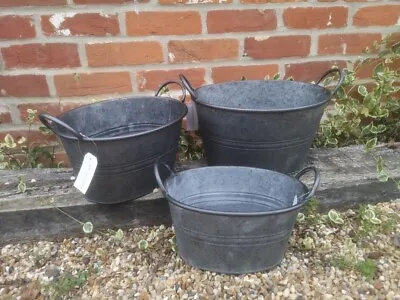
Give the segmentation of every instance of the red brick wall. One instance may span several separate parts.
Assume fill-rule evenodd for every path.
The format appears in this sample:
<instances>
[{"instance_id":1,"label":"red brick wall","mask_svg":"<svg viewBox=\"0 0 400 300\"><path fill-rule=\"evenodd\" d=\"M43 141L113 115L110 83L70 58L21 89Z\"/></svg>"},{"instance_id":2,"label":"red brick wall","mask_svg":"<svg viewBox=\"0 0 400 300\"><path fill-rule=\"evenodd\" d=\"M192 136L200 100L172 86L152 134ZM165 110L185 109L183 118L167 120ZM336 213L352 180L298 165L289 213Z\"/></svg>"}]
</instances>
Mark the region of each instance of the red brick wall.
<instances>
[{"instance_id":1,"label":"red brick wall","mask_svg":"<svg viewBox=\"0 0 400 300\"><path fill-rule=\"evenodd\" d=\"M399 31L400 17L400 2L383 0L308 0L303 1L289 0L63 0L0 0L0 137L6 132L18 132L26 129L24 118L26 109L31 108L58 114L75 106L95 100L124 95L152 94L163 80L176 79L179 72L184 72L196 87L203 84L231 80L238 80L243 76L249 79L261 79L279 72L284 76L306 81L315 80L326 70L335 64L343 67L358 57L364 48L387 33Z\"/></svg>"}]
</instances>

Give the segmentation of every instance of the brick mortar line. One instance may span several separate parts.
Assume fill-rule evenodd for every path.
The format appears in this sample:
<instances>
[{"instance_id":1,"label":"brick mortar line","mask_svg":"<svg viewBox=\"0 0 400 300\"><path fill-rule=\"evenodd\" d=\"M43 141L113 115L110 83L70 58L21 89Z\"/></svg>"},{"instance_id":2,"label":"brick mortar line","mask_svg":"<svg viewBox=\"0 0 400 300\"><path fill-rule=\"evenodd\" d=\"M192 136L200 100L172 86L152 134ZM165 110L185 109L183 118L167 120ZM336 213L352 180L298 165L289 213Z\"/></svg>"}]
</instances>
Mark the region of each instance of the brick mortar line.
<instances>
[{"instance_id":1,"label":"brick mortar line","mask_svg":"<svg viewBox=\"0 0 400 300\"><path fill-rule=\"evenodd\" d=\"M336 7L340 6L345 7L353 6L360 7L368 7L388 5L397 5L396 1L391 2L354 2L350 3L326 2L317 2L273 3L247 4L236 3L226 4L216 4L212 5L200 4L170 5L161 5L157 3L117 5L84 5L80 6L76 5L71 6L29 7L30 8L23 7L1 8L0 15L21 15L44 14L67 13L72 11L78 13L99 13L99 11L107 11L107 13L115 13L129 11L162 11L166 12L177 11L200 11L223 10L228 10L233 9L237 10L256 9L265 9L269 8L274 9L278 8L301 7L321 7L325 8L330 7Z\"/></svg>"},{"instance_id":2,"label":"brick mortar line","mask_svg":"<svg viewBox=\"0 0 400 300\"><path fill-rule=\"evenodd\" d=\"M250 37L268 37L306 35L316 34L320 35L329 34L337 34L341 35L352 34L381 33L383 34L394 33L398 31L396 26L391 27L370 26L372 27L358 27L350 28L346 27L336 28L314 29L289 29L285 27L266 31L242 32L234 32L219 34L211 34L205 33L181 35L160 35L138 36L106 36L102 37L84 36L78 36L46 37L18 40L0 40L0 47L7 47L15 45L20 45L38 43L70 43L77 44L82 43L89 44L112 43L157 41L164 40L190 41L195 40L209 40L232 39L236 39Z\"/></svg>"},{"instance_id":3,"label":"brick mortar line","mask_svg":"<svg viewBox=\"0 0 400 300\"><path fill-rule=\"evenodd\" d=\"M117 18L119 25L120 30L120 34L121 36L125 36L127 35L126 32L127 32L126 27L126 14L122 12L120 13L118 13L118 17Z\"/></svg>"},{"instance_id":4,"label":"brick mortar line","mask_svg":"<svg viewBox=\"0 0 400 300\"><path fill-rule=\"evenodd\" d=\"M78 53L80 61L82 67L88 67L88 63L86 51L85 44L79 43L78 46Z\"/></svg>"},{"instance_id":5,"label":"brick mortar line","mask_svg":"<svg viewBox=\"0 0 400 300\"><path fill-rule=\"evenodd\" d=\"M35 30L36 32L36 38L45 38L45 37L42 31L41 24L41 16L39 15L34 15L33 17Z\"/></svg>"},{"instance_id":6,"label":"brick mortar line","mask_svg":"<svg viewBox=\"0 0 400 300\"><path fill-rule=\"evenodd\" d=\"M24 124L24 122L21 118L20 116L20 112L17 106L19 104L21 104L20 100L19 102L13 105L9 105L9 112L11 116L12 124L18 125L20 124Z\"/></svg>"},{"instance_id":7,"label":"brick mortar line","mask_svg":"<svg viewBox=\"0 0 400 300\"><path fill-rule=\"evenodd\" d=\"M52 97L56 97L57 95L56 87L54 81L54 77L48 74L46 74L46 79L47 85L49 89L50 94Z\"/></svg>"},{"instance_id":8,"label":"brick mortar line","mask_svg":"<svg viewBox=\"0 0 400 300\"><path fill-rule=\"evenodd\" d=\"M290 64L312 62L347 60L357 60L361 55L330 55L328 56L318 56L298 57L294 57L263 59L240 58L236 60L200 61L191 63L173 64L166 63L158 64L129 65L119 66L91 67L52 69L25 69L9 70L3 71L3 75L17 76L18 75L34 74L59 75L77 73L89 73L120 72L162 70L209 68L223 66L237 66L244 65L248 66L264 64L279 64L277 63ZM369 55L363 55L363 57L372 57L375 55L371 54Z\"/></svg>"},{"instance_id":9,"label":"brick mortar line","mask_svg":"<svg viewBox=\"0 0 400 300\"><path fill-rule=\"evenodd\" d=\"M207 12L205 11L199 11L200 16L201 20L202 33L200 34L205 35L209 35L207 25Z\"/></svg>"},{"instance_id":10,"label":"brick mortar line","mask_svg":"<svg viewBox=\"0 0 400 300\"><path fill-rule=\"evenodd\" d=\"M0 52L0 75L5 69L5 63L3 59L1 51Z\"/></svg>"},{"instance_id":11,"label":"brick mortar line","mask_svg":"<svg viewBox=\"0 0 400 300\"><path fill-rule=\"evenodd\" d=\"M313 57L318 56L318 45L319 35L313 32L313 33L310 34L311 39L310 52L309 56Z\"/></svg>"}]
</instances>

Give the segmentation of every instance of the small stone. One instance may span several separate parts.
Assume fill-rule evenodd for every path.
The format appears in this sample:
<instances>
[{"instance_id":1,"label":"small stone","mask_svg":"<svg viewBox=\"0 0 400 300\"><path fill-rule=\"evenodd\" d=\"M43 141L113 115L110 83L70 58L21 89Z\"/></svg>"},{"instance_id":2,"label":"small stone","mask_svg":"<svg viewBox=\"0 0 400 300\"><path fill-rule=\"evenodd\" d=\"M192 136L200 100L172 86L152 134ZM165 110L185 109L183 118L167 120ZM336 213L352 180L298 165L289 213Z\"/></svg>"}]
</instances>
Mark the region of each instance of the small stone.
<instances>
[{"instance_id":1,"label":"small stone","mask_svg":"<svg viewBox=\"0 0 400 300\"><path fill-rule=\"evenodd\" d=\"M375 281L373 284L374 288L378 290L379 290L383 288L383 286L382 282L379 281Z\"/></svg>"},{"instance_id":2,"label":"small stone","mask_svg":"<svg viewBox=\"0 0 400 300\"><path fill-rule=\"evenodd\" d=\"M400 248L400 233L396 233L393 237L393 242L395 246Z\"/></svg>"},{"instance_id":3,"label":"small stone","mask_svg":"<svg viewBox=\"0 0 400 300\"><path fill-rule=\"evenodd\" d=\"M89 264L90 262L90 257L88 256L86 256L82 258L82 262L85 266Z\"/></svg>"},{"instance_id":4,"label":"small stone","mask_svg":"<svg viewBox=\"0 0 400 300\"><path fill-rule=\"evenodd\" d=\"M6 266L6 272L10 274L12 274L14 271L14 267L12 266Z\"/></svg>"},{"instance_id":5,"label":"small stone","mask_svg":"<svg viewBox=\"0 0 400 300\"><path fill-rule=\"evenodd\" d=\"M146 290L143 290L139 295L138 299L141 300L148 300L150 299L148 294Z\"/></svg>"},{"instance_id":6,"label":"small stone","mask_svg":"<svg viewBox=\"0 0 400 300\"><path fill-rule=\"evenodd\" d=\"M366 255L367 258L376 260L377 259L381 258L384 254L383 253L378 251L373 251L375 252L371 252Z\"/></svg>"},{"instance_id":7,"label":"small stone","mask_svg":"<svg viewBox=\"0 0 400 300\"><path fill-rule=\"evenodd\" d=\"M399 199L395 201L395 205L397 210L400 210L400 199Z\"/></svg>"},{"instance_id":8,"label":"small stone","mask_svg":"<svg viewBox=\"0 0 400 300\"><path fill-rule=\"evenodd\" d=\"M56 267L50 267L46 269L44 273L44 276L50 278L54 278L54 279L58 278L60 274L60 270Z\"/></svg>"},{"instance_id":9,"label":"small stone","mask_svg":"<svg viewBox=\"0 0 400 300\"><path fill-rule=\"evenodd\" d=\"M8 294L9 292L9 288L7 287L3 287L5 288L1 288L0 291L0 296L4 296Z\"/></svg>"},{"instance_id":10,"label":"small stone","mask_svg":"<svg viewBox=\"0 0 400 300\"><path fill-rule=\"evenodd\" d=\"M290 293L290 292L289 288L286 288L283 293L283 297L285 297L285 298L289 297Z\"/></svg>"}]
</instances>

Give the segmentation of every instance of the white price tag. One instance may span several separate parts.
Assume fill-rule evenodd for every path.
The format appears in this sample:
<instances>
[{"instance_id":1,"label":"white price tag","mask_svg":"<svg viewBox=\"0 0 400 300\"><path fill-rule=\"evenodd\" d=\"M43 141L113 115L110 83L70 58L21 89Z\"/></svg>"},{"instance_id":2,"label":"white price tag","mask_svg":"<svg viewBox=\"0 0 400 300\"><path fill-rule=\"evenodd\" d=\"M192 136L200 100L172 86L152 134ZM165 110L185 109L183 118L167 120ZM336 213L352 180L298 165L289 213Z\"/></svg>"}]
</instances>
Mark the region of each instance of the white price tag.
<instances>
[{"instance_id":1,"label":"white price tag","mask_svg":"<svg viewBox=\"0 0 400 300\"><path fill-rule=\"evenodd\" d=\"M298 204L298 200L297 195L295 195L292 206L294 206Z\"/></svg>"},{"instance_id":2,"label":"white price tag","mask_svg":"<svg viewBox=\"0 0 400 300\"><path fill-rule=\"evenodd\" d=\"M198 130L198 118L195 103L193 102L191 102L187 104L188 111L186 117L186 130L189 131L194 131Z\"/></svg>"},{"instance_id":3,"label":"white price tag","mask_svg":"<svg viewBox=\"0 0 400 300\"><path fill-rule=\"evenodd\" d=\"M80 169L76 179L74 183L74 186L84 194L86 193L93 178L98 162L96 157L90 153L87 153L84 157L83 162Z\"/></svg>"}]
</instances>

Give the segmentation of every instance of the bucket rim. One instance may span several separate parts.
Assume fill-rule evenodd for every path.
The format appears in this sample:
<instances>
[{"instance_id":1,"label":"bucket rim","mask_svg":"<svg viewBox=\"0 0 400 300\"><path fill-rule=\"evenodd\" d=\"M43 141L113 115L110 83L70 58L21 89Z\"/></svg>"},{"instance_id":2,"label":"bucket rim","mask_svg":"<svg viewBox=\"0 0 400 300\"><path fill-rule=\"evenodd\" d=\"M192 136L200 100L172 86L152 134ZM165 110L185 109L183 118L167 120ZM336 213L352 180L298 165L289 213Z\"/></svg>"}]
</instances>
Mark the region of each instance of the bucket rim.
<instances>
[{"instance_id":1,"label":"bucket rim","mask_svg":"<svg viewBox=\"0 0 400 300\"><path fill-rule=\"evenodd\" d=\"M286 208L275 210L266 211L258 212L232 212L216 211L198 208L185 204L171 196L167 193L163 193L167 200L171 203L179 207L191 211L211 215L223 216L240 217L257 217L282 214L290 211L298 210L306 204L312 197L307 198L295 205ZM167 185L167 182L177 175L188 172L201 169L203 170L210 169L244 169L248 170L251 169L276 175L289 178L300 183L305 189L307 193L311 190L302 182L298 179L289 175L272 170L253 167L239 166L207 166L203 167L197 168L181 171L175 174L171 174L168 178L164 180L165 185Z\"/></svg>"},{"instance_id":2,"label":"bucket rim","mask_svg":"<svg viewBox=\"0 0 400 300\"><path fill-rule=\"evenodd\" d=\"M329 92L329 96L324 100L317 103L305 106L298 107L292 108L264 109L240 108L229 107L211 104L205 103L201 101L198 97L192 97L192 99L195 103L206 107L228 111L237 112L262 113L274 113L291 112L304 110L313 108L325 105L331 100L334 95L330 90L317 84L313 84L299 81L279 80L271 80L267 81L263 80L248 80L244 81L232 81L220 83L211 84L207 84L200 87L193 89L196 95L198 90L208 88L212 86L219 86L226 85L234 83L246 82L267 83L276 82L293 83L297 84L304 85L315 88L319 88L325 91Z\"/></svg>"},{"instance_id":3,"label":"bucket rim","mask_svg":"<svg viewBox=\"0 0 400 300\"><path fill-rule=\"evenodd\" d=\"M188 109L186 105L178 100L170 97L158 96L133 96L129 97L123 97L108 99L103 100L92 103L85 104L62 113L56 118L61 118L67 114L77 110L83 109L86 107L98 104L100 103L120 101L123 100L128 100L135 101L141 99L157 99L157 101L164 101L164 100L169 102L173 101L184 107L183 112L179 117L175 119L168 123L153 129L127 135L118 136L112 137L105 137L99 138L95 137L93 138L85 136L82 136L82 139L78 139L77 137L54 132L58 136L64 138L68 140L76 140L92 142L104 142L120 140L124 140L130 138L142 136L158 131L171 126L181 121L187 115Z\"/></svg>"}]
</instances>

